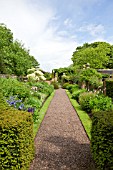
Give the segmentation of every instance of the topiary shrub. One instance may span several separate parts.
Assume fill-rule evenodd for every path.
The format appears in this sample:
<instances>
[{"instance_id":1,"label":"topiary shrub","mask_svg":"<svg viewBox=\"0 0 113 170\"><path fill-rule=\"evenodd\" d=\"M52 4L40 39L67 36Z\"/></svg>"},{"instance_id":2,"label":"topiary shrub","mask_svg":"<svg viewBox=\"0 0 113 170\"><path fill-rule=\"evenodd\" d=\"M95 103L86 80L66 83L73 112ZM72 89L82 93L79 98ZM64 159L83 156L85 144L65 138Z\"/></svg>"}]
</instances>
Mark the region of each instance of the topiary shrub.
<instances>
[{"instance_id":1,"label":"topiary shrub","mask_svg":"<svg viewBox=\"0 0 113 170\"><path fill-rule=\"evenodd\" d=\"M95 161L99 169L100 170L113 170L113 111L105 112L107 111L99 111L101 112L97 112L93 115L92 122L91 139L91 149L94 161Z\"/></svg>"},{"instance_id":2,"label":"topiary shrub","mask_svg":"<svg viewBox=\"0 0 113 170\"><path fill-rule=\"evenodd\" d=\"M106 80L106 95L112 98L113 100L113 79L110 79Z\"/></svg>"},{"instance_id":3,"label":"topiary shrub","mask_svg":"<svg viewBox=\"0 0 113 170\"><path fill-rule=\"evenodd\" d=\"M80 94L84 93L85 91L86 93L86 89L81 89L74 91L72 94L72 98L78 101L79 101L79 98Z\"/></svg>"},{"instance_id":4,"label":"topiary shrub","mask_svg":"<svg viewBox=\"0 0 113 170\"><path fill-rule=\"evenodd\" d=\"M32 161L34 153L34 146L33 131L33 127L32 116L30 113L9 108L9 109L4 110L0 109L0 126L1 138L0 142L1 150L1 155L0 159L1 169L4 170L13 170L11 169L18 170L28 170L29 168L30 162Z\"/></svg>"},{"instance_id":5,"label":"topiary shrub","mask_svg":"<svg viewBox=\"0 0 113 170\"><path fill-rule=\"evenodd\" d=\"M79 97L79 102L83 110L87 112L87 113L91 113L91 109L92 109L90 105L90 100L95 98L95 95L97 95L91 92L83 92L85 93L81 93Z\"/></svg>"}]
</instances>

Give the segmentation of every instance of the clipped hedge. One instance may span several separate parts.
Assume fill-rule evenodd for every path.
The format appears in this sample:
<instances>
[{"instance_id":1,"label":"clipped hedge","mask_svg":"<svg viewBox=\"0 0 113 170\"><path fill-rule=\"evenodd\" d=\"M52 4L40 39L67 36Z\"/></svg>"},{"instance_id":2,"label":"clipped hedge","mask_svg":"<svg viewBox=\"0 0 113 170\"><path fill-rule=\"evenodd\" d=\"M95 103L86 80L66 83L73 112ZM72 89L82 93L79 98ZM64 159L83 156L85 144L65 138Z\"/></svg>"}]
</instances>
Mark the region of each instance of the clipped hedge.
<instances>
[{"instance_id":1,"label":"clipped hedge","mask_svg":"<svg viewBox=\"0 0 113 170\"><path fill-rule=\"evenodd\" d=\"M91 139L91 148L93 156L93 157L99 169L100 170L113 170L113 111L105 112L107 111L103 111L99 112L96 112L93 117L92 122Z\"/></svg>"},{"instance_id":2,"label":"clipped hedge","mask_svg":"<svg viewBox=\"0 0 113 170\"><path fill-rule=\"evenodd\" d=\"M34 153L34 148L33 131L33 127L32 116L30 113L22 111L15 110L12 108L10 109L0 109L0 126L1 138L0 142L1 150L0 165L2 170L28 170L29 168L30 162L32 161Z\"/></svg>"},{"instance_id":3,"label":"clipped hedge","mask_svg":"<svg viewBox=\"0 0 113 170\"><path fill-rule=\"evenodd\" d=\"M113 100L113 79L110 79L106 80L106 95L112 98Z\"/></svg>"}]
</instances>

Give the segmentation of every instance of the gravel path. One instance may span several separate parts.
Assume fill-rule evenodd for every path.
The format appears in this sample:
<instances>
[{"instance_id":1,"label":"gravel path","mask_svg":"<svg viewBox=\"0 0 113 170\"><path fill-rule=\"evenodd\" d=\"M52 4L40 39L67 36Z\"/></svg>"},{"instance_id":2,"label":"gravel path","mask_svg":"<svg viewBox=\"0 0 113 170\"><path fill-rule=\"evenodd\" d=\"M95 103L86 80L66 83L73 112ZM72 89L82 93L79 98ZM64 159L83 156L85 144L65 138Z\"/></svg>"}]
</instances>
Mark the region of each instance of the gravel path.
<instances>
[{"instance_id":1,"label":"gravel path","mask_svg":"<svg viewBox=\"0 0 113 170\"><path fill-rule=\"evenodd\" d=\"M37 135L35 139L35 143L36 151L35 158L32 163L30 169L31 170L95 170L94 163L91 156L90 149L90 143L88 138L75 111L68 98L66 93L64 89L60 89L56 90L55 95L50 105L43 121Z\"/></svg>"}]
</instances>

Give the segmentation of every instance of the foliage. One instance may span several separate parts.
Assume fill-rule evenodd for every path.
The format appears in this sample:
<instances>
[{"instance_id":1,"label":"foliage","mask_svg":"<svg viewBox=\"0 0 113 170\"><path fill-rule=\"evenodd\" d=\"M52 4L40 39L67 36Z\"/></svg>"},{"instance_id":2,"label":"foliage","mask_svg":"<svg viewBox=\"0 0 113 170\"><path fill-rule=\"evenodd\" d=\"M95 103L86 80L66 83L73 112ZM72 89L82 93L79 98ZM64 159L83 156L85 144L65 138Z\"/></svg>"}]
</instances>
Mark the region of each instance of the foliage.
<instances>
[{"instance_id":1,"label":"foliage","mask_svg":"<svg viewBox=\"0 0 113 170\"><path fill-rule=\"evenodd\" d=\"M100 111L108 111L113 109L112 99L109 97L107 97L103 95L96 95L94 99L93 97L89 102L89 106L91 110L91 111L95 112Z\"/></svg>"},{"instance_id":2,"label":"foliage","mask_svg":"<svg viewBox=\"0 0 113 170\"><path fill-rule=\"evenodd\" d=\"M50 85L46 82L36 82L32 84L37 87L37 91L43 93L47 94L47 96L48 96L52 93L54 89L52 85Z\"/></svg>"},{"instance_id":3,"label":"foliage","mask_svg":"<svg viewBox=\"0 0 113 170\"><path fill-rule=\"evenodd\" d=\"M70 84L68 83L64 83L62 87L62 88L67 89Z\"/></svg>"},{"instance_id":4,"label":"foliage","mask_svg":"<svg viewBox=\"0 0 113 170\"><path fill-rule=\"evenodd\" d=\"M22 43L16 40L15 42L13 39L13 34L10 29L7 28L4 24L0 24L0 73L3 74L14 74L18 76L26 75L27 73L27 69L32 68L30 67L38 66L39 64L35 59L34 57L29 54L29 50L26 49Z\"/></svg>"},{"instance_id":5,"label":"foliage","mask_svg":"<svg viewBox=\"0 0 113 170\"><path fill-rule=\"evenodd\" d=\"M113 100L113 79L110 79L106 80L106 95L112 98Z\"/></svg>"},{"instance_id":6,"label":"foliage","mask_svg":"<svg viewBox=\"0 0 113 170\"><path fill-rule=\"evenodd\" d=\"M79 89L79 86L76 84L71 84L67 86L67 90L68 89L70 93L72 93Z\"/></svg>"},{"instance_id":7,"label":"foliage","mask_svg":"<svg viewBox=\"0 0 113 170\"><path fill-rule=\"evenodd\" d=\"M17 95L17 97L23 101L30 96L30 88L29 88L24 84L15 79L11 79L11 78L8 79L4 78L0 78L0 85L2 88L3 96L8 97Z\"/></svg>"},{"instance_id":8,"label":"foliage","mask_svg":"<svg viewBox=\"0 0 113 170\"><path fill-rule=\"evenodd\" d=\"M32 113L34 122L38 121L37 120L37 116L36 116L44 102L47 97L52 93L54 89L53 86L48 85L46 82L32 82L24 83L17 81L19 80L13 79L0 78L0 84L1 90L3 93L3 95L8 104L16 109L21 110L25 110Z\"/></svg>"},{"instance_id":9,"label":"foliage","mask_svg":"<svg viewBox=\"0 0 113 170\"><path fill-rule=\"evenodd\" d=\"M59 89L59 85L58 82L54 81L53 82L52 80L51 85L53 85L54 89Z\"/></svg>"},{"instance_id":10,"label":"foliage","mask_svg":"<svg viewBox=\"0 0 113 170\"><path fill-rule=\"evenodd\" d=\"M85 91L86 93L86 89L77 89L79 90L75 90L72 94L72 99L74 99L78 101L79 101L79 98L80 94L84 93Z\"/></svg>"},{"instance_id":11,"label":"foliage","mask_svg":"<svg viewBox=\"0 0 113 170\"><path fill-rule=\"evenodd\" d=\"M33 158L34 152L33 130L33 128L32 116L30 113L16 110L14 109L6 109L2 110L0 107L0 113L1 117L0 121L1 137L0 143L1 147L1 156L0 160L1 164L1 169L5 170L6 169L27 170L29 167L30 163Z\"/></svg>"},{"instance_id":12,"label":"foliage","mask_svg":"<svg viewBox=\"0 0 113 170\"><path fill-rule=\"evenodd\" d=\"M91 113L90 100L95 98L95 95L97 95L91 92L83 92L85 93L81 93L79 97L79 102L83 110L87 112L87 113Z\"/></svg>"},{"instance_id":13,"label":"foliage","mask_svg":"<svg viewBox=\"0 0 113 170\"><path fill-rule=\"evenodd\" d=\"M100 170L113 170L113 111L105 112L107 111L102 111L95 113L92 120L91 141L91 148L93 156L94 159Z\"/></svg>"},{"instance_id":14,"label":"foliage","mask_svg":"<svg viewBox=\"0 0 113 170\"><path fill-rule=\"evenodd\" d=\"M93 68L97 68L95 69L102 68L108 68L110 64L108 64L112 61L111 58L113 58L113 45L112 47L109 43L103 42L95 42L90 44L86 43L81 47L77 47L76 50L73 54L72 60L74 65L77 66L79 67L77 68L83 68L83 65L86 65L86 63L90 63L90 67Z\"/></svg>"},{"instance_id":15,"label":"foliage","mask_svg":"<svg viewBox=\"0 0 113 170\"><path fill-rule=\"evenodd\" d=\"M99 88L97 87L101 86L100 79L102 78L102 74L97 72L95 69L89 68L87 69L85 69L81 70L79 80L81 82L86 82L86 85L88 82L91 86L92 84L94 88Z\"/></svg>"},{"instance_id":16,"label":"foliage","mask_svg":"<svg viewBox=\"0 0 113 170\"><path fill-rule=\"evenodd\" d=\"M48 72L46 72L45 71L44 76L46 79L46 80L50 81L48 80L52 80L52 74Z\"/></svg>"}]
</instances>

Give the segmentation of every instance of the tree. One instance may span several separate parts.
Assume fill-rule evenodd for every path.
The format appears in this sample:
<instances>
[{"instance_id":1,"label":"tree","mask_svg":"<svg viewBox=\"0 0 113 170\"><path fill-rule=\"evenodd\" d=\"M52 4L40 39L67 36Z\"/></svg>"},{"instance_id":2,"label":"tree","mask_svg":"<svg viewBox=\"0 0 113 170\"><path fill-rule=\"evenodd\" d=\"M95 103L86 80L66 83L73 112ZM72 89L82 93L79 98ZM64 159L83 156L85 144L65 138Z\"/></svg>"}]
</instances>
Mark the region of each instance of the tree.
<instances>
[{"instance_id":1,"label":"tree","mask_svg":"<svg viewBox=\"0 0 113 170\"><path fill-rule=\"evenodd\" d=\"M23 44L16 40L15 42L13 39L13 34L10 29L9 29L3 24L1 24L0 27L0 73L5 74L14 74L18 76L23 75L27 75L27 70L30 68L38 66L37 67L39 66L38 60L37 62L34 57L29 54L29 50L26 49Z\"/></svg>"},{"instance_id":2,"label":"tree","mask_svg":"<svg viewBox=\"0 0 113 170\"><path fill-rule=\"evenodd\" d=\"M112 61L110 61L113 55L112 56L113 51L112 53L112 47L109 43L103 42L95 42L90 44L86 43L81 47L77 47L75 53L74 51L72 59L73 63L74 66L78 66L78 68L83 68L83 65L87 63L90 63L90 67L93 68L98 68L96 69L103 68L107 68L111 62Z\"/></svg>"}]
</instances>

